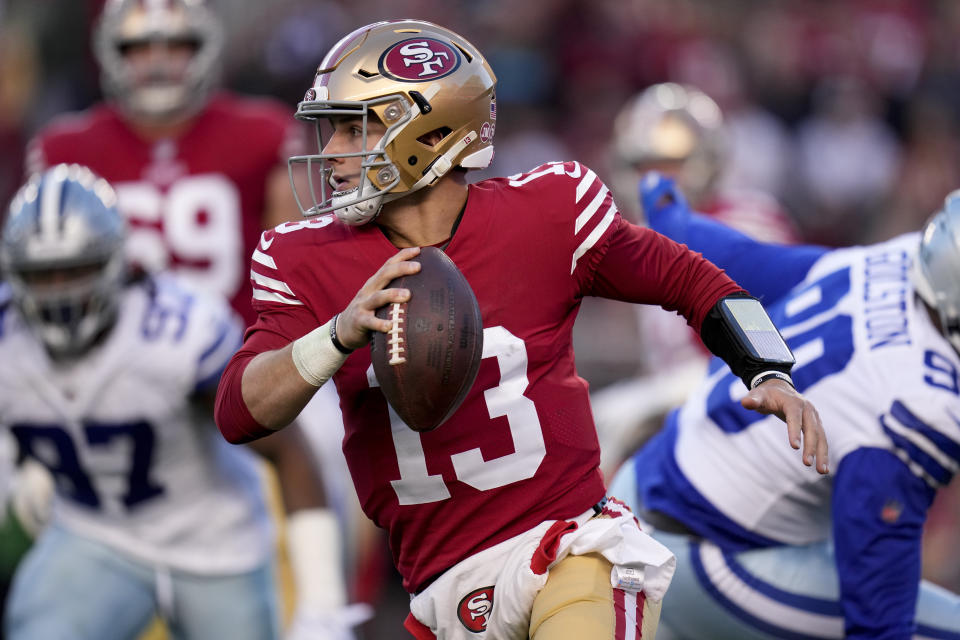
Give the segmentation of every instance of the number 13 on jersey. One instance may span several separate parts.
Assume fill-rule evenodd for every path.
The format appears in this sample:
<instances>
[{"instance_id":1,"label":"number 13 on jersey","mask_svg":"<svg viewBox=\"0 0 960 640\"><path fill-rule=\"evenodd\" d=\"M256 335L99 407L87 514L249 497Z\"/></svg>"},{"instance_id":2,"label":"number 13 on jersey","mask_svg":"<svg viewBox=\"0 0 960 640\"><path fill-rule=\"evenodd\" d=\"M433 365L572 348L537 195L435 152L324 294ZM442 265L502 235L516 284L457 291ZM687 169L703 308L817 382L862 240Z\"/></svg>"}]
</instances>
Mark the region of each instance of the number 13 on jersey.
<instances>
[{"instance_id":1,"label":"number 13 on jersey","mask_svg":"<svg viewBox=\"0 0 960 640\"><path fill-rule=\"evenodd\" d=\"M546 454L543 432L533 401L523 395L528 386L526 349L523 341L502 327L484 328L483 345L483 358L496 358L500 372L499 385L484 391L484 398L491 419L506 417L514 447L513 453L487 460L478 448L455 454L451 457L457 479L481 491L489 490L533 477ZM399 417L393 409L389 408L392 435L401 477L391 482L401 506L441 501L450 497L449 489L440 474L429 475L420 434L409 428ZM371 364L367 372L368 382L372 388L378 386Z\"/></svg>"}]
</instances>

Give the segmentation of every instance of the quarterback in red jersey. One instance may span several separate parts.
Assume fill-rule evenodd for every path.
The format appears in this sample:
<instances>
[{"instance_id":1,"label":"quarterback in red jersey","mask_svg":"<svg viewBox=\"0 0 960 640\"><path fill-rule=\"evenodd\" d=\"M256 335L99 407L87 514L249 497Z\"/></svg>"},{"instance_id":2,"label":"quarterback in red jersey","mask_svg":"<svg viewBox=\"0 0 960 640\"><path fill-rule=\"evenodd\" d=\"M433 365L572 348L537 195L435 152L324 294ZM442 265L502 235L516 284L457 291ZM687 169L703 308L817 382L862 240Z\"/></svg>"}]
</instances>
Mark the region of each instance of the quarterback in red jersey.
<instances>
[{"instance_id":1,"label":"quarterback in red jersey","mask_svg":"<svg viewBox=\"0 0 960 640\"><path fill-rule=\"evenodd\" d=\"M528 638L652 638L676 559L641 531L629 510L605 493L586 383L576 374L571 332L581 298L594 295L661 305L680 311L753 387L744 405L786 419L792 445L803 450L804 461L826 473L826 443L816 411L790 385L790 352L756 358L747 355L748 344L730 337L732 326L717 311L727 301L739 301L762 313L762 308L713 265L664 237L623 220L608 190L591 170L575 162L546 164L526 174L467 185L466 170L490 164L496 114L494 74L479 51L459 35L424 21L373 23L346 36L326 55L297 115L333 129L321 153L290 160L308 165L308 220L287 223L264 233L252 259L254 304L260 315L220 380L216 420L228 441L245 442L286 426L325 382L332 378L339 392L346 430L343 447L362 506L369 517L388 531L395 562L412 597L406 628L418 638ZM391 410L378 387L366 346L372 331L389 331L390 323L375 316L377 307L409 299L410 291L386 286L393 278L419 270L413 259L425 245L442 247L464 274L480 303L484 328L483 358L477 380L462 405L438 430L413 432Z\"/></svg>"},{"instance_id":2,"label":"quarterback in red jersey","mask_svg":"<svg viewBox=\"0 0 960 640\"><path fill-rule=\"evenodd\" d=\"M256 317L249 304L251 291L246 267L261 231L291 218L297 211L289 186L284 159L302 145L302 130L285 105L273 99L247 97L214 89L223 38L219 23L202 3L173 0L149 3L113 0L106 4L93 44L102 71L103 87L111 99L82 113L62 115L41 131L31 143L27 155L28 171L32 173L58 163L83 164L115 185L120 210L130 223L129 257L150 271L171 268L200 288L224 295L249 323Z\"/></svg>"}]
</instances>

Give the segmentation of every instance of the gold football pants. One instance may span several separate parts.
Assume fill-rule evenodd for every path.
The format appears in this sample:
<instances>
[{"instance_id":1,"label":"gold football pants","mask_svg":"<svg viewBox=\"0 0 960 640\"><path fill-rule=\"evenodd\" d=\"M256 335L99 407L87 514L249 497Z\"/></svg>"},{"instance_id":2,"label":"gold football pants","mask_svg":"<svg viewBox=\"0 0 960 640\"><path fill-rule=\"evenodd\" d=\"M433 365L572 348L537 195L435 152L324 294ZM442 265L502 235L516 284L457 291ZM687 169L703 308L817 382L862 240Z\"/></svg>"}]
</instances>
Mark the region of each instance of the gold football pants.
<instances>
[{"instance_id":1,"label":"gold football pants","mask_svg":"<svg viewBox=\"0 0 960 640\"><path fill-rule=\"evenodd\" d=\"M588 554L580 556L567 556L551 569L545 586L535 599L531 616L530 639L537 640L651 640L655 637L660 614L660 603L653 603L642 595L613 588L610 580L612 564L599 554ZM641 632L637 636L638 625Z\"/></svg>"}]
</instances>

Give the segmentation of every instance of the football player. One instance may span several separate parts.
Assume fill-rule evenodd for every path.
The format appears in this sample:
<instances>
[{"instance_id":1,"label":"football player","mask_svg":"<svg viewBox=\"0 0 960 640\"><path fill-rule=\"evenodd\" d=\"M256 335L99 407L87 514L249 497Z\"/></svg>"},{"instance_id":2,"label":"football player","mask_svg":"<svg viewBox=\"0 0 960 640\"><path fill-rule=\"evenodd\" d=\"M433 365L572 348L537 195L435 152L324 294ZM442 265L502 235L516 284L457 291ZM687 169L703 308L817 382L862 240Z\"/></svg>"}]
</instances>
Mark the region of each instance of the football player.
<instances>
[{"instance_id":1,"label":"football player","mask_svg":"<svg viewBox=\"0 0 960 640\"><path fill-rule=\"evenodd\" d=\"M639 177L652 170L673 177L696 210L707 214L751 236L770 242L792 243L799 240L797 226L774 197L756 190L722 188L723 167L729 160L730 135L719 105L708 95L696 87L670 82L652 85L630 98L615 117L610 147L614 185L628 212L639 220L643 214L642 205L635 196Z\"/></svg>"},{"instance_id":2,"label":"football player","mask_svg":"<svg viewBox=\"0 0 960 640\"><path fill-rule=\"evenodd\" d=\"M713 265L660 235L625 222L597 174L577 162L549 163L524 174L468 185L466 173L489 165L497 116L494 73L478 49L455 32L423 21L404 20L367 25L343 37L325 57L296 114L330 133L320 153L290 159L306 166L310 184L297 190L309 218L265 232L252 258L255 306L260 315L222 377L217 396L217 422L228 441L248 442L283 428L331 377L340 393L346 431L343 448L365 513L388 532L394 561L412 598L405 627L418 638L554 638L653 638L660 604L674 569L674 557L640 530L622 503L607 501L585 382L576 375L571 331L582 296L595 294L680 309L714 350L723 353L751 387L745 405L786 419L791 440L806 462L825 472L826 442L815 410L789 383L791 355L759 305ZM423 246L442 247L465 275L479 302L484 323L483 358L476 382L459 409L436 431L416 434L399 420L378 388L367 346L371 333L390 329L374 312L384 304L407 301L410 291L387 286L393 278L419 270L415 257ZM748 314L762 329L766 347L742 331L733 310Z\"/></svg>"},{"instance_id":3,"label":"football player","mask_svg":"<svg viewBox=\"0 0 960 640\"><path fill-rule=\"evenodd\" d=\"M241 96L216 86L224 42L223 26L204 0L107 0L95 31L93 44L107 100L85 112L60 116L37 134L28 151L28 170L34 172L56 163L80 163L113 184L118 198L117 207L130 224L125 248L129 260L150 271L171 270L192 286L227 297L248 325L257 317L251 306L251 289L248 262L262 231L299 215L287 177L286 157L303 145L303 130L285 105L271 98ZM334 443L343 435L334 390L328 389L319 395L300 421L321 467L330 503L348 527L354 503L345 467Z\"/></svg>"},{"instance_id":4,"label":"football player","mask_svg":"<svg viewBox=\"0 0 960 640\"><path fill-rule=\"evenodd\" d=\"M79 165L56 165L24 184L11 204L0 241L0 265L7 283L0 289L0 425L16 437L21 457L36 459L52 473L56 487L51 521L18 568L6 608L6 638L130 638L150 622L156 609L177 638L278 638L279 621L272 555L274 537L255 458L247 449L228 446L212 424L212 399L220 373L241 341L242 323L223 298L199 293L168 276L151 277L129 270L123 254L125 227L110 184ZM323 506L323 492L296 428L286 437L265 439L256 449L274 461L290 517L290 545L297 572L304 572L302 597L313 604L341 600L342 588L335 522ZM304 538L301 521L321 522L328 539ZM321 609L302 610L303 621Z\"/></svg>"},{"instance_id":5,"label":"football player","mask_svg":"<svg viewBox=\"0 0 960 640\"><path fill-rule=\"evenodd\" d=\"M284 159L302 143L302 132L284 104L269 98L244 96L216 88L224 37L220 22L202 0L108 0L95 30L93 44L107 100L83 112L59 116L38 133L28 146L28 175L58 163L79 163L109 181L116 191L119 209L129 222L127 253L131 260L151 271L171 268L194 286L225 296L246 321L253 320L247 264L261 231L296 216L297 209L290 192Z\"/></svg>"},{"instance_id":6,"label":"football player","mask_svg":"<svg viewBox=\"0 0 960 640\"><path fill-rule=\"evenodd\" d=\"M672 177L695 208L753 237L770 242L793 243L799 240L798 230L789 215L772 195L751 189L730 189L722 187L723 170L730 157L730 132L719 105L707 94L694 86L666 81L650 86L630 98L615 116L609 147L610 160L612 164L611 181L615 196L634 221L643 221L643 203L635 197L640 176L652 170ZM644 372L655 378L661 368L660 361L669 360L671 368L697 361L704 366L710 355L678 317L653 308L639 308L637 315L638 348Z\"/></svg>"},{"instance_id":7,"label":"football player","mask_svg":"<svg viewBox=\"0 0 960 640\"><path fill-rule=\"evenodd\" d=\"M960 191L952 193L921 233L912 233L873 245L838 249L761 243L709 219L691 213L671 180L652 174L641 183L648 209L652 227L698 250L762 298L796 356L795 385L816 404L831 437L830 475L819 477L781 454L773 421L739 407L741 393L734 374L718 359L686 403L668 416L660 432L619 470L609 491L632 505L636 513L656 529L653 535L677 554L678 570L663 609L661 629L665 637L682 639L887 638L960 638L960 597L921 580L922 529L936 491L949 483L960 462Z\"/></svg>"}]
</instances>

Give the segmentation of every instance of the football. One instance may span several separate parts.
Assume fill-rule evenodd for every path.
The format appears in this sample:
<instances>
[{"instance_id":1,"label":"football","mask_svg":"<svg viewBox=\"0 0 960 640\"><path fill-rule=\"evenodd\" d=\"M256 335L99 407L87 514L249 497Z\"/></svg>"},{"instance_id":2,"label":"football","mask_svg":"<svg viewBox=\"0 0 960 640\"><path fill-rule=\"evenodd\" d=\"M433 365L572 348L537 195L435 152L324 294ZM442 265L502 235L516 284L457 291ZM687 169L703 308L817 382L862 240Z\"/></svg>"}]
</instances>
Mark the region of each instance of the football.
<instances>
[{"instance_id":1,"label":"football","mask_svg":"<svg viewBox=\"0 0 960 640\"><path fill-rule=\"evenodd\" d=\"M454 263L441 249L425 246L414 260L422 264L420 272L393 280L388 286L407 288L412 293L407 303L392 303L377 310L376 315L393 323L390 333L375 331L371 343L371 355L374 372L384 396L403 421L414 431L427 431L437 428L459 407L476 379L483 352L483 327L479 305L469 283Z\"/></svg>"}]
</instances>

